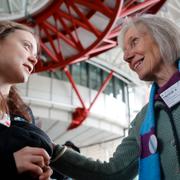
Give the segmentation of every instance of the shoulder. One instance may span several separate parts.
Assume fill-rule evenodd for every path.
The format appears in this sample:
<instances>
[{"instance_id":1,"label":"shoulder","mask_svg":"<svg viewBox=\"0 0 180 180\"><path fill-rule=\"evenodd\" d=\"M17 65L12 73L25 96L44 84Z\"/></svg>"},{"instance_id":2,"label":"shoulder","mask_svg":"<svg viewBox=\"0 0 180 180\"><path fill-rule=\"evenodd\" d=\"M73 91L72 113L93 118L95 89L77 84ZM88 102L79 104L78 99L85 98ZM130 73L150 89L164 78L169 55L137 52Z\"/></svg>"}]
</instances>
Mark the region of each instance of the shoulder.
<instances>
[{"instance_id":1,"label":"shoulder","mask_svg":"<svg viewBox=\"0 0 180 180\"><path fill-rule=\"evenodd\" d=\"M146 113L148 104L146 104L139 112L130 124L129 131L129 136L134 136L136 139L138 143L139 141L139 137L141 125L145 118Z\"/></svg>"},{"instance_id":2,"label":"shoulder","mask_svg":"<svg viewBox=\"0 0 180 180\"><path fill-rule=\"evenodd\" d=\"M137 112L137 114L132 122L131 121L130 127L137 127L135 128L139 129L145 117L148 105L147 103L139 112L138 114Z\"/></svg>"}]
</instances>

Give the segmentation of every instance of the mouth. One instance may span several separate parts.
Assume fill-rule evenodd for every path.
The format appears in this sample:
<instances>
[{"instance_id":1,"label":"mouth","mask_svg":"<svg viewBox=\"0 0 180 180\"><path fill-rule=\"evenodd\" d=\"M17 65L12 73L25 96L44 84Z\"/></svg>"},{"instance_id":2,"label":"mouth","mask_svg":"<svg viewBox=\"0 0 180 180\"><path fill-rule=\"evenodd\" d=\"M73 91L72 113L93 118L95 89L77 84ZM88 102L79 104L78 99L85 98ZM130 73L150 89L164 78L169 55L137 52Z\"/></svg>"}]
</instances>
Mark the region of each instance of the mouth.
<instances>
[{"instance_id":1,"label":"mouth","mask_svg":"<svg viewBox=\"0 0 180 180\"><path fill-rule=\"evenodd\" d=\"M24 64L23 65L28 73L31 74L31 73L33 70L33 69L30 65Z\"/></svg>"},{"instance_id":2,"label":"mouth","mask_svg":"<svg viewBox=\"0 0 180 180\"><path fill-rule=\"evenodd\" d=\"M132 69L135 71L137 71L141 66L144 60L144 58L142 58L136 61L132 64Z\"/></svg>"}]
</instances>

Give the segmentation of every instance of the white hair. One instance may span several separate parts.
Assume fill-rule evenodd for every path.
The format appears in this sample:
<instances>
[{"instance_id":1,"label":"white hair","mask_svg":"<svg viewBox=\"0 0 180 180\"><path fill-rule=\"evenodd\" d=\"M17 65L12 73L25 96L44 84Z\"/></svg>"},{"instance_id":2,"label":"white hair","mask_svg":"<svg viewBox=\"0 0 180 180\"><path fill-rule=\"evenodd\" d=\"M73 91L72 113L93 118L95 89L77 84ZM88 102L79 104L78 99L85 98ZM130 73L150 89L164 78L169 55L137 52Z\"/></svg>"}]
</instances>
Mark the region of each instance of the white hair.
<instances>
[{"instance_id":1,"label":"white hair","mask_svg":"<svg viewBox=\"0 0 180 180\"><path fill-rule=\"evenodd\" d=\"M125 33L128 31L129 28L134 27L138 28L139 25L144 25L148 30L151 35L152 36L159 47L161 56L165 63L173 64L177 62L177 61L180 57L180 31L178 27L176 24L169 20L165 18L157 16L158 15L144 15L142 16L125 19L126 21L122 27L118 39L119 44L121 47L124 40Z\"/></svg>"}]
</instances>

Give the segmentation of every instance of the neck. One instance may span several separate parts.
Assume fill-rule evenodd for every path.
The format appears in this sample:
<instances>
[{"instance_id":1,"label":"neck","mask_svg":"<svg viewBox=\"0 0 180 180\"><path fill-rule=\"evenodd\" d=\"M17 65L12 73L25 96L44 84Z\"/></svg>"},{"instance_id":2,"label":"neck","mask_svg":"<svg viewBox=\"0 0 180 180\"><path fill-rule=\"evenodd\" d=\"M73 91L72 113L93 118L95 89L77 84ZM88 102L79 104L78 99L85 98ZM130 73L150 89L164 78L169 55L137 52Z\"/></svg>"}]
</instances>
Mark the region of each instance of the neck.
<instances>
[{"instance_id":1,"label":"neck","mask_svg":"<svg viewBox=\"0 0 180 180\"><path fill-rule=\"evenodd\" d=\"M11 86L12 85L7 84L3 84L2 86L0 83L0 92L3 94L1 95L8 96Z\"/></svg>"},{"instance_id":2,"label":"neck","mask_svg":"<svg viewBox=\"0 0 180 180\"><path fill-rule=\"evenodd\" d=\"M9 94L9 90L10 92L11 85L5 84L7 85L3 84L0 84L0 88L1 98L0 97L1 102L1 106L0 113L7 113L8 112L8 108L6 103L4 102L6 101L4 101L7 97ZM2 99L4 98L4 100Z\"/></svg>"},{"instance_id":3,"label":"neck","mask_svg":"<svg viewBox=\"0 0 180 180\"><path fill-rule=\"evenodd\" d=\"M158 85L160 87L161 87L168 82L168 81L175 73L175 72L179 71L178 70L176 66L167 65L164 69L162 72L161 70L161 72L157 77L155 81Z\"/></svg>"}]
</instances>

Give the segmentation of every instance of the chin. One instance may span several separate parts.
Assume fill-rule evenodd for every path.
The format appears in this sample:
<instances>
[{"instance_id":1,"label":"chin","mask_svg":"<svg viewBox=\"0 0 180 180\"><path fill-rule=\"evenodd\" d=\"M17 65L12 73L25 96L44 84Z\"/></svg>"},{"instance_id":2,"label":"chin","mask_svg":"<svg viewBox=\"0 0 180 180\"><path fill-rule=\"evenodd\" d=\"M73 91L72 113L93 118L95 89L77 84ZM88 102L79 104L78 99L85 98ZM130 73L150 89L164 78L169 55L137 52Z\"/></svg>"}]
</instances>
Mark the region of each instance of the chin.
<instances>
[{"instance_id":1,"label":"chin","mask_svg":"<svg viewBox=\"0 0 180 180\"><path fill-rule=\"evenodd\" d=\"M150 81L154 81L154 79L152 77L148 76L141 76L143 75L139 76L139 79L143 81L149 82Z\"/></svg>"},{"instance_id":2,"label":"chin","mask_svg":"<svg viewBox=\"0 0 180 180\"><path fill-rule=\"evenodd\" d=\"M149 77L150 76L146 73L142 71L138 73L138 76L140 80L144 81L148 81Z\"/></svg>"},{"instance_id":3,"label":"chin","mask_svg":"<svg viewBox=\"0 0 180 180\"><path fill-rule=\"evenodd\" d=\"M138 75L139 79L144 81L144 77L142 75Z\"/></svg>"},{"instance_id":4,"label":"chin","mask_svg":"<svg viewBox=\"0 0 180 180\"><path fill-rule=\"evenodd\" d=\"M22 83L26 83L28 81L29 77L25 77Z\"/></svg>"},{"instance_id":5,"label":"chin","mask_svg":"<svg viewBox=\"0 0 180 180\"><path fill-rule=\"evenodd\" d=\"M19 76L18 80L17 78L17 83L26 83L28 81L29 77L30 76L24 75L23 76Z\"/></svg>"}]
</instances>

